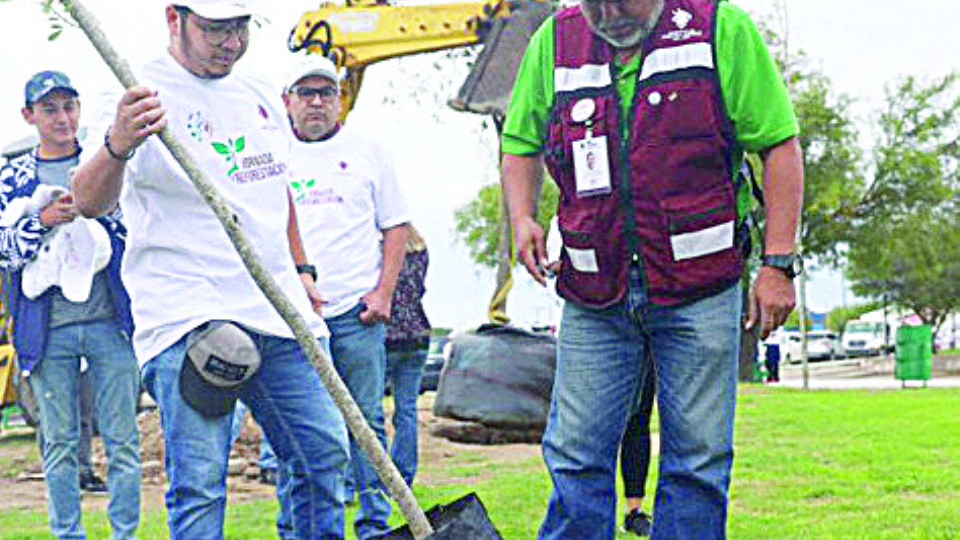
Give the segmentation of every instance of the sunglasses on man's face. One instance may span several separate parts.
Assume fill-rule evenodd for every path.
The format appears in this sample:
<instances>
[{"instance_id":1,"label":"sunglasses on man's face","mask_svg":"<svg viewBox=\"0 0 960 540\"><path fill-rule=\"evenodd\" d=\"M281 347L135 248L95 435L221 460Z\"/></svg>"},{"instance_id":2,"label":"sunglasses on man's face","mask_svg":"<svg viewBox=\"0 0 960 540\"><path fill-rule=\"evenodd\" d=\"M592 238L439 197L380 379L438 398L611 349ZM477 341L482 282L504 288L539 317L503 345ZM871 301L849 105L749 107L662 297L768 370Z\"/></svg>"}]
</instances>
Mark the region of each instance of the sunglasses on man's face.
<instances>
[{"instance_id":1,"label":"sunglasses on man's face","mask_svg":"<svg viewBox=\"0 0 960 540\"><path fill-rule=\"evenodd\" d=\"M306 100L311 100L318 96L323 99L330 99L338 95L338 89L332 86L320 87L299 86L293 88L292 92L296 94L299 98Z\"/></svg>"}]
</instances>

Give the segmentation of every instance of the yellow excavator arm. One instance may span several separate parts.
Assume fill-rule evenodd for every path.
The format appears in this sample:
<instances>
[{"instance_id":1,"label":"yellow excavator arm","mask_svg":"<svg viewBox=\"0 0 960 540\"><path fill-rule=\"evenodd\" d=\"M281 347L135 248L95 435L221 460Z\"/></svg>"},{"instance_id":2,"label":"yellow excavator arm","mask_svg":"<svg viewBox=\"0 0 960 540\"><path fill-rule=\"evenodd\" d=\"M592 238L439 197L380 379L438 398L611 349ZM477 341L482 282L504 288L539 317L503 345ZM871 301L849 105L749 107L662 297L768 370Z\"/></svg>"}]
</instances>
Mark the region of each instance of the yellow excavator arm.
<instances>
[{"instance_id":1,"label":"yellow excavator arm","mask_svg":"<svg viewBox=\"0 0 960 540\"><path fill-rule=\"evenodd\" d=\"M412 54L442 50L481 43L493 20L510 15L510 5L504 0L493 1L401 6L373 1L345 4L322 3L318 9L303 14L288 38L288 48L293 52L306 51L326 55L347 72L342 85L343 117L352 108L360 88L365 67L379 61Z\"/></svg>"}]
</instances>

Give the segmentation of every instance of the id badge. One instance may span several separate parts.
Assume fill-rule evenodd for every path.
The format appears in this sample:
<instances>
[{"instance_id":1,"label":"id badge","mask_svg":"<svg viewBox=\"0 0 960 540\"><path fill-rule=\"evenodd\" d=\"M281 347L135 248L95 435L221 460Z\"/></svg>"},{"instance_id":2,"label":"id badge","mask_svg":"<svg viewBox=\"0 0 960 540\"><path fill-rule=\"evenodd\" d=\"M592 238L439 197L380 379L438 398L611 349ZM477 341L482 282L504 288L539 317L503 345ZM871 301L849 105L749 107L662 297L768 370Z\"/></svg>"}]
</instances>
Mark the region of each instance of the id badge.
<instances>
[{"instance_id":1,"label":"id badge","mask_svg":"<svg viewBox=\"0 0 960 540\"><path fill-rule=\"evenodd\" d=\"M594 137L590 136L583 139L572 141L576 190L579 197L607 194L612 191L607 148L607 136Z\"/></svg>"}]
</instances>

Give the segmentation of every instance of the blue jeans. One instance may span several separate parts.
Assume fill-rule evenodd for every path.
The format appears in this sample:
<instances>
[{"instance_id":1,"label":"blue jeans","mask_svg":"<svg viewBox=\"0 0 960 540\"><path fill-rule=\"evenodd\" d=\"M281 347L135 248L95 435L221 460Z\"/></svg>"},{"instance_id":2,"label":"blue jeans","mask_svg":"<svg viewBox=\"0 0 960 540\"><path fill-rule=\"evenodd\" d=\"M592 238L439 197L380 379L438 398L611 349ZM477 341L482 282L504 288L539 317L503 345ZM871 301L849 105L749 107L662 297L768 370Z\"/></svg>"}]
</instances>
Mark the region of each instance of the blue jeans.
<instances>
[{"instance_id":1,"label":"blue jeans","mask_svg":"<svg viewBox=\"0 0 960 540\"><path fill-rule=\"evenodd\" d=\"M266 436L262 432L260 443L260 452L257 465L261 469L269 469L276 470L278 465L277 459L276 455L271 448ZM244 417L248 409L242 401L237 401L234 411L234 416L231 427L231 447L235 444L242 430Z\"/></svg>"},{"instance_id":2,"label":"blue jeans","mask_svg":"<svg viewBox=\"0 0 960 540\"><path fill-rule=\"evenodd\" d=\"M71 324L50 330L45 354L28 378L38 404L43 435L43 459L48 498L49 522L53 535L61 539L85 538L81 517L78 460L78 443L80 435L80 359L84 356L89 364L88 376L93 384L94 406L108 458L107 477L110 499L107 511L114 538L134 538L139 522L140 500L140 478L139 435L136 420L136 406L139 393L139 379L136 360L129 339L113 320L102 320L85 323Z\"/></svg>"},{"instance_id":3,"label":"blue jeans","mask_svg":"<svg viewBox=\"0 0 960 540\"><path fill-rule=\"evenodd\" d=\"M291 472L286 499L289 504L285 517L289 530L279 530L281 537L343 539L344 516L341 495L343 476L348 460L347 435L342 416L295 340L249 332L263 357L259 371L247 381L240 395L268 437L283 466ZM206 418L186 404L179 393L179 375L185 352L185 337L143 365L143 383L159 405L165 444L165 465L169 483L166 499L170 537L176 540L223 539L227 469L233 413L217 418Z\"/></svg>"},{"instance_id":4,"label":"blue jeans","mask_svg":"<svg viewBox=\"0 0 960 540\"><path fill-rule=\"evenodd\" d=\"M670 308L648 304L638 273L634 268L628 298L610 309L590 310L567 301L564 307L559 336L556 373L550 413L543 443L543 455L554 485L546 517L539 532L540 539L614 539L615 513L615 470L618 448L644 370L654 369L660 422L660 455L652 534L653 539L725 539L727 500L733 453L733 429L741 315L740 285L692 303ZM648 348L652 351L652 364L645 353Z\"/></svg>"},{"instance_id":5,"label":"blue jeans","mask_svg":"<svg viewBox=\"0 0 960 540\"><path fill-rule=\"evenodd\" d=\"M382 323L371 325L363 324L358 317L364 306L359 305L338 316L325 320L331 333L330 346L334 365L371 428L376 434L381 444L386 448L383 403L386 356L384 343L385 328ZM351 462L350 472L356 487L360 506L355 518L354 526L358 539L364 540L390 531L387 522L391 512L391 505L382 481L351 434L350 441Z\"/></svg>"},{"instance_id":6,"label":"blue jeans","mask_svg":"<svg viewBox=\"0 0 960 540\"><path fill-rule=\"evenodd\" d=\"M394 413L392 419L394 435L390 451L390 456L407 484L412 485L416 473L418 458L418 424L417 403L423 370L427 355L428 347L416 349L387 350L387 375L392 382L392 390L394 402Z\"/></svg>"}]
</instances>

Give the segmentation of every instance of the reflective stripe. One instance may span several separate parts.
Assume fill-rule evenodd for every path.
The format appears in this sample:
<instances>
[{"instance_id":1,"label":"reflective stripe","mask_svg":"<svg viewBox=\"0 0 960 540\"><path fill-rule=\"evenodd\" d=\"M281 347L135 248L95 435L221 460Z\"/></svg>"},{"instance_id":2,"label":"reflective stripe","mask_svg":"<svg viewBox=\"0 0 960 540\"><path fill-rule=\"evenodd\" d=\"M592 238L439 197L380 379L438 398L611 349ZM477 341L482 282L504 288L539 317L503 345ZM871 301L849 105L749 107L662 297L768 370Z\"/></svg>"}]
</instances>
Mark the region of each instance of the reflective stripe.
<instances>
[{"instance_id":1,"label":"reflective stripe","mask_svg":"<svg viewBox=\"0 0 960 540\"><path fill-rule=\"evenodd\" d=\"M559 67L555 68L554 84L555 88L555 92L574 91L583 88L602 88L611 84L611 80L609 68L606 64L587 64L577 68Z\"/></svg>"},{"instance_id":2,"label":"reflective stripe","mask_svg":"<svg viewBox=\"0 0 960 540\"><path fill-rule=\"evenodd\" d=\"M675 261L679 261L713 253L733 247L734 233L734 222L730 221L713 227L693 232L675 235L671 235L670 239Z\"/></svg>"},{"instance_id":3,"label":"reflective stripe","mask_svg":"<svg viewBox=\"0 0 960 540\"><path fill-rule=\"evenodd\" d=\"M684 69L698 67L713 69L714 65L712 50L710 43L694 43L690 44L658 49L654 51L645 59L639 78L640 82L658 74Z\"/></svg>"},{"instance_id":4,"label":"reflective stripe","mask_svg":"<svg viewBox=\"0 0 960 540\"><path fill-rule=\"evenodd\" d=\"M595 249L576 249L568 246L564 246L574 269L580 272L589 273L598 273L599 269Z\"/></svg>"}]
</instances>

